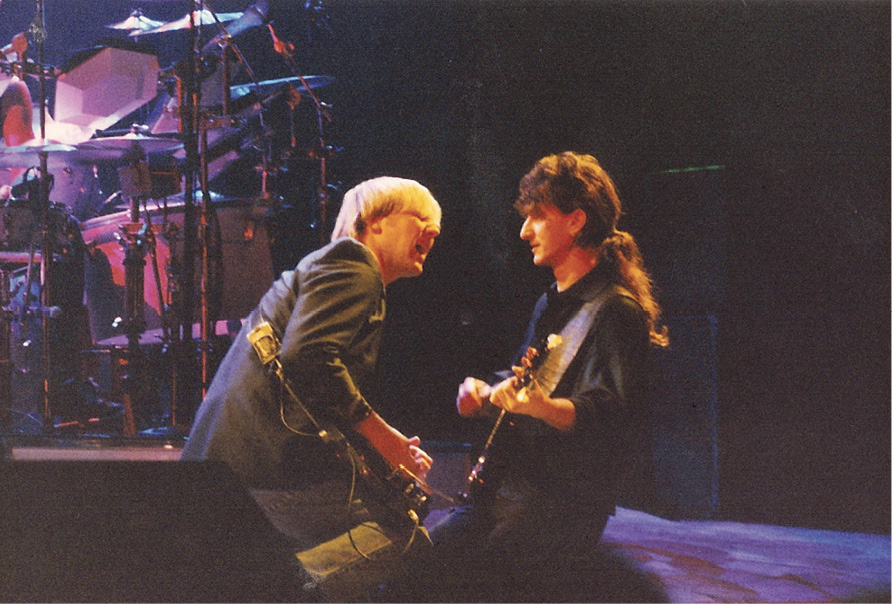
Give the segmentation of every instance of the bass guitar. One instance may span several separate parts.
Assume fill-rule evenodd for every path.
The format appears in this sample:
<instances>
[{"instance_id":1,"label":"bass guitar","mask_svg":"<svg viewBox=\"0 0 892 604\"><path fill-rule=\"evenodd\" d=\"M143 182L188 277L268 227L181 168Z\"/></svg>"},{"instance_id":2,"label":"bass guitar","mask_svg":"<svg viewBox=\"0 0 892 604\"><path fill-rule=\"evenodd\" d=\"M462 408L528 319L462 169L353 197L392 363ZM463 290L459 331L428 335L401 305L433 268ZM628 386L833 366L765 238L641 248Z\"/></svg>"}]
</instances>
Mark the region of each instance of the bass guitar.
<instances>
[{"instance_id":1,"label":"bass guitar","mask_svg":"<svg viewBox=\"0 0 892 604\"><path fill-rule=\"evenodd\" d=\"M505 409L501 409L482 447L474 465L466 478L464 488L459 494L459 499L465 501L472 499L478 502L488 502L492 500L504 475L504 460L492 460L492 455L495 451L497 456L505 438L505 430L499 430L504 424L513 425L511 421L505 419L509 414ZM520 400L524 399L535 378L535 372L541 367L549 353L562 343L561 335L550 334L535 347L529 347L521 361L522 372L514 378L513 385Z\"/></svg>"}]
</instances>

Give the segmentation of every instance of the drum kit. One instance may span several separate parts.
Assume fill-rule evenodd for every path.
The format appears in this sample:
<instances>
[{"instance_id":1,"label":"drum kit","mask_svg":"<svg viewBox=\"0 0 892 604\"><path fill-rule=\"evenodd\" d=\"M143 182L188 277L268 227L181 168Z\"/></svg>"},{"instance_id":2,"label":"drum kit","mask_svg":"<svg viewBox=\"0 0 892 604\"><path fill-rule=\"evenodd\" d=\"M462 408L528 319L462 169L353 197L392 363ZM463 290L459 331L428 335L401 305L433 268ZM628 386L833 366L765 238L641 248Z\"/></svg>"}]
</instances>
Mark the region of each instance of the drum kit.
<instances>
[{"instance_id":1,"label":"drum kit","mask_svg":"<svg viewBox=\"0 0 892 604\"><path fill-rule=\"evenodd\" d=\"M338 150L326 144L325 130L331 119L330 108L315 92L334 81L328 76L300 75L292 54L294 46L279 39L267 17L267 0L258 0L240 13L215 13L200 0L194 0L194 10L171 22L150 19L137 8L126 19L106 26L127 36L76 52L59 68L42 63L43 36L36 36L41 60L31 61L21 35L0 56L0 89L12 78L38 80L41 98L34 106L36 138L0 149L0 177L9 180L0 209L0 432L91 431L110 424L127 437L145 433L183 434L209 383L215 362L282 266L275 266L276 217L287 203L271 183L295 157L313 172L311 207L299 210L310 217L304 233L313 239L306 251L323 243L328 233L327 207L336 188L327 181L327 162ZM261 25L269 29L274 48L290 71L286 77L259 81L233 37ZM247 150L261 155L251 167L260 189L234 200L210 189ZM168 69L161 69L147 38L188 29L192 52ZM312 101L314 118L309 149L298 149L295 106L305 97ZM287 133L272 133L266 114L276 108L288 121ZM131 116L153 106L148 122L119 127ZM47 83L54 85L54 116L48 114ZM232 82L234 72L247 82ZM109 180L117 190L107 196Z\"/></svg>"}]
</instances>

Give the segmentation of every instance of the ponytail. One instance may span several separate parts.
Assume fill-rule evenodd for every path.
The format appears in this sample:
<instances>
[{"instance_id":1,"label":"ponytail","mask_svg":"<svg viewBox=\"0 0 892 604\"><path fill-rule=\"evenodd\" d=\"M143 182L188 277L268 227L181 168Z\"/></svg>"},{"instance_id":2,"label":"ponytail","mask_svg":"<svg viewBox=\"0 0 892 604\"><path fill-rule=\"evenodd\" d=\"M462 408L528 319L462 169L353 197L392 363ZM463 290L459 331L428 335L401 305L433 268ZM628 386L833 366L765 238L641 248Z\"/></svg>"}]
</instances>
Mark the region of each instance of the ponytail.
<instances>
[{"instance_id":1,"label":"ponytail","mask_svg":"<svg viewBox=\"0 0 892 604\"><path fill-rule=\"evenodd\" d=\"M599 248L600 262L611 274L615 282L629 290L629 291L647 314L650 339L653 344L664 347L669 345L668 328L659 325L661 310L652 293L652 281L644 266L642 255L632 235L626 231L615 230L604 239Z\"/></svg>"},{"instance_id":2,"label":"ponytail","mask_svg":"<svg viewBox=\"0 0 892 604\"><path fill-rule=\"evenodd\" d=\"M661 310L652 293L652 282L644 267L643 259L632 235L615 228L622 214L622 205L612 179L592 155L565 152L541 158L521 180L515 208L525 215L532 207L547 203L566 215L581 208L587 216L585 224L574 240L574 246L598 251L599 262L609 274L611 281L627 289L647 314L650 340L658 346L669 346L668 330L659 324Z\"/></svg>"}]
</instances>

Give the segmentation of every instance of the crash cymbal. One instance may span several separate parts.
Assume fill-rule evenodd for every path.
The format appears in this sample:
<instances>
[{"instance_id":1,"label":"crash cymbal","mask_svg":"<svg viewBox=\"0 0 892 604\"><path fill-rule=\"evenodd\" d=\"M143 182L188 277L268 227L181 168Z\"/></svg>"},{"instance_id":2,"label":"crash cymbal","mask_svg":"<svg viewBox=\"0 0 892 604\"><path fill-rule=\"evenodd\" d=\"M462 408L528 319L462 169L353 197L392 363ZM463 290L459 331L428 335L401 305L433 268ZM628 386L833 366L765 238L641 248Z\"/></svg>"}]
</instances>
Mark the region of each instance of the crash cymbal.
<instances>
[{"instance_id":1,"label":"crash cymbal","mask_svg":"<svg viewBox=\"0 0 892 604\"><path fill-rule=\"evenodd\" d=\"M259 91L260 96L265 96L287 83L292 83L299 93L304 94L308 92L307 88L302 83L300 78L293 76L262 81L257 84L252 83L233 86L230 86L231 98L236 99L246 95L252 91ZM330 84L334 82L334 78L329 76L316 75L301 76L310 89L314 90Z\"/></svg>"},{"instance_id":2,"label":"crash cymbal","mask_svg":"<svg viewBox=\"0 0 892 604\"><path fill-rule=\"evenodd\" d=\"M46 153L48 164L58 162L62 155L69 155L77 151L76 147L44 139L37 138L20 145L0 149L0 168L24 168L41 165L41 153Z\"/></svg>"},{"instance_id":3,"label":"crash cymbal","mask_svg":"<svg viewBox=\"0 0 892 604\"><path fill-rule=\"evenodd\" d=\"M210 51L214 46L219 44L226 36L233 37L249 29L262 25L267 22L266 16L268 12L268 0L257 0L256 2L245 9L241 16L231 22L227 25L225 35L222 31L208 41L202 50L202 55Z\"/></svg>"},{"instance_id":4,"label":"crash cymbal","mask_svg":"<svg viewBox=\"0 0 892 604\"><path fill-rule=\"evenodd\" d=\"M136 8L127 19L118 23L107 25L106 28L130 31L138 31L143 32L160 27L166 23L148 18L143 15L141 10Z\"/></svg>"},{"instance_id":5,"label":"crash cymbal","mask_svg":"<svg viewBox=\"0 0 892 604\"><path fill-rule=\"evenodd\" d=\"M137 147L146 153L173 151L182 147L182 143L174 138L154 137L138 134L130 133L126 135L91 139L79 145L78 148L83 149L108 150L119 150L123 152Z\"/></svg>"},{"instance_id":6,"label":"crash cymbal","mask_svg":"<svg viewBox=\"0 0 892 604\"><path fill-rule=\"evenodd\" d=\"M131 32L131 36L169 32L187 29L191 29L193 22L199 26L216 24L218 20L222 22L232 21L242 16L242 12L224 13L216 13L216 19L214 14L209 10L205 9L198 11L194 11L174 21L168 22L156 28Z\"/></svg>"},{"instance_id":7,"label":"crash cymbal","mask_svg":"<svg viewBox=\"0 0 892 604\"><path fill-rule=\"evenodd\" d=\"M47 155L47 165L49 170L54 170L68 166L118 162L125 156L125 150L115 149L82 148L43 139L33 139L25 143L14 147L0 148L0 169L17 168L27 168L39 166L41 162L40 154L44 151Z\"/></svg>"}]
</instances>

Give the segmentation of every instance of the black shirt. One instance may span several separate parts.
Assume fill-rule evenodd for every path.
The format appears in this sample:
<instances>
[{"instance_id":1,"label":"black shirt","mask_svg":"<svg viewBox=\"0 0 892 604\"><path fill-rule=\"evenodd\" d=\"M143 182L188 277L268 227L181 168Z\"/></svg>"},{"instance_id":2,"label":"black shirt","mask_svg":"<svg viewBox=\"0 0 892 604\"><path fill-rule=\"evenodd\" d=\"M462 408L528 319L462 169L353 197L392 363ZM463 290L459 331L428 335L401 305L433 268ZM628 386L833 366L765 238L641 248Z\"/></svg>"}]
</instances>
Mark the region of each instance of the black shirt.
<instances>
[{"instance_id":1,"label":"black shirt","mask_svg":"<svg viewBox=\"0 0 892 604\"><path fill-rule=\"evenodd\" d=\"M569 431L561 431L529 416L513 417L516 433L511 452L511 472L526 479L533 487L577 505L613 509L621 473L627 463L629 447L637 439L650 437L645 431L647 412L649 332L645 312L632 297L620 289L604 301L579 349L552 393L552 397L571 399L576 409L576 422ZM580 308L610 285L605 275L596 267L567 290L558 293L555 284L539 299L532 316L522 351L552 333L559 333Z\"/></svg>"}]
</instances>

